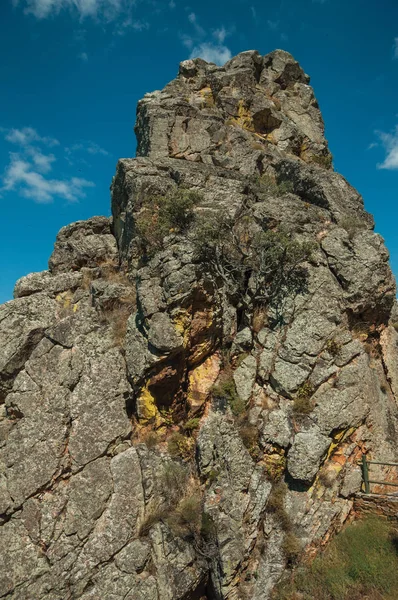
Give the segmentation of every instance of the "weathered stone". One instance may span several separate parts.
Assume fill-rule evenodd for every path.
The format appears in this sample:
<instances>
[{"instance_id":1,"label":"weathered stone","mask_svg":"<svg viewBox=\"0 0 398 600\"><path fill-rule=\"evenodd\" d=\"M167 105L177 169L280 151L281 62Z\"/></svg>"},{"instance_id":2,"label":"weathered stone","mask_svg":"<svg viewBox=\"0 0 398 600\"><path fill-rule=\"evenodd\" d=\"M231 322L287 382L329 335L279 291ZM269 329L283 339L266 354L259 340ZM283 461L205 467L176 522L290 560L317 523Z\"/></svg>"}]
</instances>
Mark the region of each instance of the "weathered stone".
<instances>
[{"instance_id":1,"label":"weathered stone","mask_svg":"<svg viewBox=\"0 0 398 600\"><path fill-rule=\"evenodd\" d=\"M103 262L109 261L112 262L117 261L117 248L115 243L115 239L111 232L111 221L105 217L94 217L86 221L79 221L62 228L57 237L53 253L49 261L49 268L52 273L59 273L67 271L76 271L84 267L96 267Z\"/></svg>"},{"instance_id":2,"label":"weathered stone","mask_svg":"<svg viewBox=\"0 0 398 600\"><path fill-rule=\"evenodd\" d=\"M234 378L235 384L238 394L243 401L247 402L251 395L255 381L257 372L257 362L254 356L249 355L243 360L241 364L234 373Z\"/></svg>"},{"instance_id":3,"label":"weathered stone","mask_svg":"<svg viewBox=\"0 0 398 600\"><path fill-rule=\"evenodd\" d=\"M330 445L330 439L320 433L319 429L315 427L308 431L298 433L295 435L293 443L288 453L288 469L290 474L294 479L298 479L309 483L313 480L318 470L321 461Z\"/></svg>"}]
</instances>

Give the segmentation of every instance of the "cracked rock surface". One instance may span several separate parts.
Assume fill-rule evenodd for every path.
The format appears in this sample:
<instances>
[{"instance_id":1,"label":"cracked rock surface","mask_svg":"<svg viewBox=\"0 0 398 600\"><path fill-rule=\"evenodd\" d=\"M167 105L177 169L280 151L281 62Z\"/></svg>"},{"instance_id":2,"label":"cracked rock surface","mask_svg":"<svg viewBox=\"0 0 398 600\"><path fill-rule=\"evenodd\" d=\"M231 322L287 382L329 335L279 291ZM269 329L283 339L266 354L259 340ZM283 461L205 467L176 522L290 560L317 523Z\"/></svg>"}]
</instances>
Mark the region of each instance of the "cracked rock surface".
<instances>
[{"instance_id":1,"label":"cracked rock surface","mask_svg":"<svg viewBox=\"0 0 398 600\"><path fill-rule=\"evenodd\" d=\"M315 553L352 516L353 500L362 483L357 463L364 453L375 460L398 461L398 313L387 251L359 194L333 169L320 110L306 74L290 54L279 50L262 57L255 51L241 53L221 68L198 59L181 62L178 77L162 90L148 94L137 104L137 158L120 159L112 185L112 218L96 217L64 227L58 235L48 270L23 277L15 285L14 299L0 308L0 598L20 600L270 600L274 586L298 558ZM258 295L258 271L253 267L229 286L232 271L211 271L213 256L203 262L197 251L194 229L208 218L226 219L235 235L223 256L235 266L234 245L243 217L250 226L240 237L241 264L246 265L257 234L272 234L289 246L295 258L299 248L311 248L293 266L288 279L266 279ZM196 194L187 228L168 227L149 253L147 236L156 233L162 206L188 192ZM395 479L394 470L377 466L374 479ZM151 199L150 229L145 239L143 221ZM294 553L286 547L294 536Z\"/></svg>"}]
</instances>

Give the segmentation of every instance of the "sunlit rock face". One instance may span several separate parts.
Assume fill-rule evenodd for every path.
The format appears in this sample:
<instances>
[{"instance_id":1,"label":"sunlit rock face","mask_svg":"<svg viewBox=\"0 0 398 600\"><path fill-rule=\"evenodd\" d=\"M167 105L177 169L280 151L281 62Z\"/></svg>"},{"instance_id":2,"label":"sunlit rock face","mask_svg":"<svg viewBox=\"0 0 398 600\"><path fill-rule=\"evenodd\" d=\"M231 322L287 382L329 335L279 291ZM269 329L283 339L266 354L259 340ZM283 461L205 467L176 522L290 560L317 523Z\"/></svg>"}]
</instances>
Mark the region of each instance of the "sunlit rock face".
<instances>
[{"instance_id":1,"label":"sunlit rock face","mask_svg":"<svg viewBox=\"0 0 398 600\"><path fill-rule=\"evenodd\" d=\"M162 90L147 95L137 104L137 159L120 159L112 185L112 219L97 217L65 227L59 232L47 271L22 278L15 286L15 299L0 308L0 597L22 600L121 600L268 600L277 581L303 556L315 554L352 514L353 500L362 483L357 464L363 453L391 462L398 461L398 374L395 287L382 237L373 232L373 219L364 210L362 198L333 168L320 111L307 75L290 54L279 50L263 57L253 50L237 55L222 68L198 59L181 62L178 77ZM392 472L380 470L375 479L394 477Z\"/></svg>"}]
</instances>

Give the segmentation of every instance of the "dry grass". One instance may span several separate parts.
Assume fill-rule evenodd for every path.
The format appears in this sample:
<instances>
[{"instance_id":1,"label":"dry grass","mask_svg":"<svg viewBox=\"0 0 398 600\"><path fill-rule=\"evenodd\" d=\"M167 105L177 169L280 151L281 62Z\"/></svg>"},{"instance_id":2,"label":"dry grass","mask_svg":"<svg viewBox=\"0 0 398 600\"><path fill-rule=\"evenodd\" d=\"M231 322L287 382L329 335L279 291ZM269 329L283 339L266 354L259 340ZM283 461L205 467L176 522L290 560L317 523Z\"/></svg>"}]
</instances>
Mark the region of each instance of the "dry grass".
<instances>
[{"instance_id":1,"label":"dry grass","mask_svg":"<svg viewBox=\"0 0 398 600\"><path fill-rule=\"evenodd\" d=\"M267 323L268 319L266 306L256 306L253 313L252 324L252 330L257 334L262 330Z\"/></svg>"}]
</instances>

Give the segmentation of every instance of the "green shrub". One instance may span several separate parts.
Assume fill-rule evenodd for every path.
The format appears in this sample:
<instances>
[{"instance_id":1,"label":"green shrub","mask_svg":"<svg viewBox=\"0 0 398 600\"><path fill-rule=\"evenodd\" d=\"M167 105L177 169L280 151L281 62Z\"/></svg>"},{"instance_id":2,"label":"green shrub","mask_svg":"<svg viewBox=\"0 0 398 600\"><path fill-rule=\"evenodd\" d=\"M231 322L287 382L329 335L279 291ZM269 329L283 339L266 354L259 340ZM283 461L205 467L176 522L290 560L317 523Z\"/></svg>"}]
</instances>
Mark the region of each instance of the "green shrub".
<instances>
[{"instance_id":1,"label":"green shrub","mask_svg":"<svg viewBox=\"0 0 398 600\"><path fill-rule=\"evenodd\" d=\"M153 525L154 525L165 518L166 514L165 508L159 504L150 508L146 516L139 529L139 536L143 537L147 536L149 532Z\"/></svg>"},{"instance_id":2,"label":"green shrub","mask_svg":"<svg viewBox=\"0 0 398 600\"><path fill-rule=\"evenodd\" d=\"M209 514L204 512L202 515L201 529L201 533L202 537L206 540L210 540L214 538L216 531L216 529L215 524L213 519Z\"/></svg>"},{"instance_id":3,"label":"green shrub","mask_svg":"<svg viewBox=\"0 0 398 600\"><path fill-rule=\"evenodd\" d=\"M245 410L245 404L243 400L238 396L233 378L232 376L225 378L221 378L217 384L213 386L212 391L213 398L219 399L223 400L227 402L231 409L233 414L237 417L243 414Z\"/></svg>"},{"instance_id":4,"label":"green shrub","mask_svg":"<svg viewBox=\"0 0 398 600\"><path fill-rule=\"evenodd\" d=\"M275 452L271 454L265 454L263 458L264 465L264 469L267 479L272 482L275 483L279 482L282 478L284 474L286 467L286 458L284 453Z\"/></svg>"},{"instance_id":5,"label":"green shrub","mask_svg":"<svg viewBox=\"0 0 398 600\"><path fill-rule=\"evenodd\" d=\"M167 519L169 525L173 532L181 537L194 536L200 534L202 523L202 500L199 490L196 490L190 495L183 498L179 503L176 508L172 511Z\"/></svg>"},{"instance_id":6,"label":"green shrub","mask_svg":"<svg viewBox=\"0 0 398 600\"><path fill-rule=\"evenodd\" d=\"M153 449L154 448L158 445L160 441L160 437L158 433L154 431L150 431L144 436L143 440L146 445L149 449Z\"/></svg>"},{"instance_id":7,"label":"green shrub","mask_svg":"<svg viewBox=\"0 0 398 600\"><path fill-rule=\"evenodd\" d=\"M194 449L194 440L191 438L189 439L183 435L177 432L173 432L169 438L168 443L168 451L171 457L175 458L190 459L193 457Z\"/></svg>"},{"instance_id":8,"label":"green shrub","mask_svg":"<svg viewBox=\"0 0 398 600\"><path fill-rule=\"evenodd\" d=\"M333 161L333 157L331 153L326 154L328 155L312 155L310 160L311 162L323 167L327 169L331 169Z\"/></svg>"},{"instance_id":9,"label":"green shrub","mask_svg":"<svg viewBox=\"0 0 398 600\"><path fill-rule=\"evenodd\" d=\"M261 453L259 445L259 432L257 427L248 423L244 423L239 429L239 433L243 443L249 452L251 456L254 460L258 460Z\"/></svg>"},{"instance_id":10,"label":"green shrub","mask_svg":"<svg viewBox=\"0 0 398 600\"><path fill-rule=\"evenodd\" d=\"M386 519L373 517L352 523L344 528L321 554L309 565L297 569L289 581L282 582L276 589L273 596L274 600L294 600L298 598L305 600L375 600L395 600L397 596L398 576L397 534L395 529Z\"/></svg>"},{"instance_id":11,"label":"green shrub","mask_svg":"<svg viewBox=\"0 0 398 600\"><path fill-rule=\"evenodd\" d=\"M286 180L278 183L275 177L267 174L263 174L262 176L258 177L257 182L261 191L267 194L279 197L285 195L294 191L294 187L292 182Z\"/></svg>"},{"instance_id":12,"label":"green shrub","mask_svg":"<svg viewBox=\"0 0 398 600\"><path fill-rule=\"evenodd\" d=\"M183 465L174 461L168 461L164 464L161 476L161 483L167 497L173 502L180 499L186 492L188 485L190 474L188 469Z\"/></svg>"},{"instance_id":13,"label":"green shrub","mask_svg":"<svg viewBox=\"0 0 398 600\"><path fill-rule=\"evenodd\" d=\"M349 239L352 240L356 234L367 229L367 223L357 217L353 216L351 217L346 217L340 221L339 225L347 231Z\"/></svg>"},{"instance_id":14,"label":"green shrub","mask_svg":"<svg viewBox=\"0 0 398 600\"><path fill-rule=\"evenodd\" d=\"M334 357L338 357L341 353L342 345L335 340L333 339L329 339L326 343L325 347L328 352Z\"/></svg>"},{"instance_id":15,"label":"green shrub","mask_svg":"<svg viewBox=\"0 0 398 600\"><path fill-rule=\"evenodd\" d=\"M147 255L151 256L159 250L163 248L163 241L165 237L171 233L185 233L193 221L194 215L193 208L200 202L201 196L196 192L179 188L163 196L150 196L146 197L141 210L136 219L136 227L142 243Z\"/></svg>"},{"instance_id":16,"label":"green shrub","mask_svg":"<svg viewBox=\"0 0 398 600\"><path fill-rule=\"evenodd\" d=\"M300 543L298 539L292 532L288 531L289 532L285 532L284 538L282 544L282 550L285 557L290 564L294 563L297 559L301 551L301 547Z\"/></svg>"},{"instance_id":17,"label":"green shrub","mask_svg":"<svg viewBox=\"0 0 398 600\"><path fill-rule=\"evenodd\" d=\"M268 513L273 513L279 522L282 529L286 532L290 531L291 527L291 522L290 518L285 509L285 500L287 489L286 484L280 481L273 485L271 492L268 499L266 508Z\"/></svg>"},{"instance_id":18,"label":"green shrub","mask_svg":"<svg viewBox=\"0 0 398 600\"><path fill-rule=\"evenodd\" d=\"M191 418L185 423L183 427L186 432L191 432L199 428L200 422L200 418Z\"/></svg>"},{"instance_id":19,"label":"green shrub","mask_svg":"<svg viewBox=\"0 0 398 600\"><path fill-rule=\"evenodd\" d=\"M298 415L302 415L311 413L313 409L313 405L310 399L314 392L314 388L311 382L305 381L297 390L293 405L293 410L294 414Z\"/></svg>"},{"instance_id":20,"label":"green shrub","mask_svg":"<svg viewBox=\"0 0 398 600\"><path fill-rule=\"evenodd\" d=\"M270 300L284 298L290 293L298 293L305 291L308 274L302 263L311 259L316 243L295 241L292 233L283 228L260 230L254 219L244 212L235 218L227 217L219 212L201 215L192 231L192 239L195 250L195 258L216 278L221 279L230 293L244 299L247 293L247 280L251 281L251 293L253 304L263 304Z\"/></svg>"}]
</instances>

